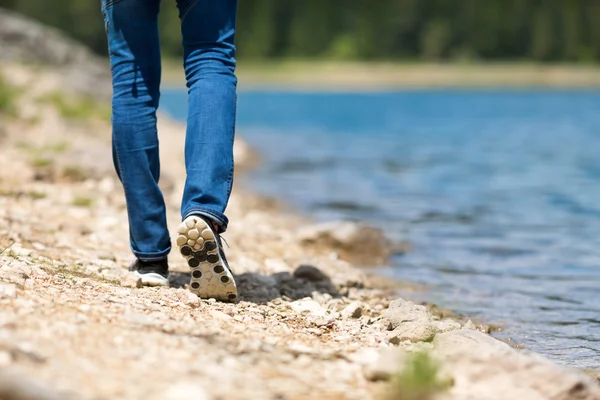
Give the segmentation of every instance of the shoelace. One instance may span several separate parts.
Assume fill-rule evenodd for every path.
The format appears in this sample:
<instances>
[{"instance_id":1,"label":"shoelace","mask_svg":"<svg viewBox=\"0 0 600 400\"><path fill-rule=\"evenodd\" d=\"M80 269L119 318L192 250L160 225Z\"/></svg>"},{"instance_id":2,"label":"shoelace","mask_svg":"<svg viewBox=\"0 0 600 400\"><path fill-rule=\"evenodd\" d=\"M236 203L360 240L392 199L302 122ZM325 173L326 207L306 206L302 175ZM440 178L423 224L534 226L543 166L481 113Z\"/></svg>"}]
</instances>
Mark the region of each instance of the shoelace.
<instances>
[{"instance_id":1,"label":"shoelace","mask_svg":"<svg viewBox=\"0 0 600 400\"><path fill-rule=\"evenodd\" d=\"M220 241L226 242L225 243L227 246L227 248L231 248L226 239L219 234L218 235L219 242Z\"/></svg>"}]
</instances>

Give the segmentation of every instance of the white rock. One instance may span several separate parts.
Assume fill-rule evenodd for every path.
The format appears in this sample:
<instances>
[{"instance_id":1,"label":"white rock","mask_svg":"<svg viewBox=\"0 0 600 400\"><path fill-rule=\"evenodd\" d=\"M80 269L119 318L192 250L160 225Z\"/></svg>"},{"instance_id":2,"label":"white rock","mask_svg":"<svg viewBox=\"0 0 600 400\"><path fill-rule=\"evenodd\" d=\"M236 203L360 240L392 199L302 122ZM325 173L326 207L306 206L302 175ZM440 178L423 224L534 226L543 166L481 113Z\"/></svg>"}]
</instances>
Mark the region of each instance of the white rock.
<instances>
[{"instance_id":1,"label":"white rock","mask_svg":"<svg viewBox=\"0 0 600 400\"><path fill-rule=\"evenodd\" d=\"M306 314L316 316L326 316L327 312L319 303L309 298L306 298L289 303L289 306L295 311L302 314Z\"/></svg>"},{"instance_id":2,"label":"white rock","mask_svg":"<svg viewBox=\"0 0 600 400\"><path fill-rule=\"evenodd\" d=\"M14 298L16 295L16 285L8 283L0 283L0 298Z\"/></svg>"},{"instance_id":3,"label":"white rock","mask_svg":"<svg viewBox=\"0 0 600 400\"><path fill-rule=\"evenodd\" d=\"M13 360L11 355L9 351L0 351L0 367L5 367L9 366L12 362Z\"/></svg>"},{"instance_id":4,"label":"white rock","mask_svg":"<svg viewBox=\"0 0 600 400\"><path fill-rule=\"evenodd\" d=\"M176 383L166 390L162 397L163 399L168 400L188 400L192 399L197 400L209 400L214 399L206 390L203 386L196 382L180 382Z\"/></svg>"},{"instance_id":5,"label":"white rock","mask_svg":"<svg viewBox=\"0 0 600 400\"><path fill-rule=\"evenodd\" d=\"M378 349L365 349L359 352L354 358L363 366L363 370L366 378L371 381L388 380L395 374L403 368L406 358L406 351L392 347L383 347Z\"/></svg>"},{"instance_id":6,"label":"white rock","mask_svg":"<svg viewBox=\"0 0 600 400\"><path fill-rule=\"evenodd\" d=\"M480 399L509 400L517 399L540 400L544 399L579 400L600 400L600 389L593 379L579 371L561 367L538 355L517 350L477 330L461 329L437 335L434 341L435 353L441 360L444 373L454 378L453 394L458 398L466 397Z\"/></svg>"},{"instance_id":7,"label":"white rock","mask_svg":"<svg viewBox=\"0 0 600 400\"><path fill-rule=\"evenodd\" d=\"M362 304L358 302L353 302L347 306L341 311L341 315L343 319L356 318L360 318L362 315Z\"/></svg>"}]
</instances>

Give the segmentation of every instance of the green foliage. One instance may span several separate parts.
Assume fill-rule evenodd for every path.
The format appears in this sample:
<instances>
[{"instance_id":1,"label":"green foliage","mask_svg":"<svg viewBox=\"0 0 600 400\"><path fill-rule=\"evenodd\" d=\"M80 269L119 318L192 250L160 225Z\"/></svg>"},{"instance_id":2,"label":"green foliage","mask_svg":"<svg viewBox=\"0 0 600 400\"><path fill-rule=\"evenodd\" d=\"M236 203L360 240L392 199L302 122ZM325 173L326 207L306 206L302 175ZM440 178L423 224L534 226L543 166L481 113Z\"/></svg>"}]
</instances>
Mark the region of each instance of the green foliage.
<instances>
[{"instance_id":1,"label":"green foliage","mask_svg":"<svg viewBox=\"0 0 600 400\"><path fill-rule=\"evenodd\" d=\"M498 60L579 61L590 62L600 60L600 2L587 0L381 0L374 1L355 0L245 0L239 2L237 35L238 55L239 59L300 58L317 58L371 60ZM64 30L73 37L87 44L96 52L103 55L108 52L99 1L63 0L0 0L0 6L12 9ZM182 54L179 19L175 0L162 1L159 23L164 56L180 58Z\"/></svg>"},{"instance_id":2,"label":"green foliage","mask_svg":"<svg viewBox=\"0 0 600 400\"><path fill-rule=\"evenodd\" d=\"M72 204L73 205L77 207L83 207L88 208L92 206L93 204L93 199L89 197L83 196L78 196L73 199Z\"/></svg>"},{"instance_id":3,"label":"green foliage","mask_svg":"<svg viewBox=\"0 0 600 400\"><path fill-rule=\"evenodd\" d=\"M45 102L54 106L62 117L66 119L77 120L87 120L93 118L110 119L110 111L105 105L90 97L73 98L68 96L61 92L54 92L41 98L40 101Z\"/></svg>"},{"instance_id":4,"label":"green foliage","mask_svg":"<svg viewBox=\"0 0 600 400\"><path fill-rule=\"evenodd\" d=\"M44 168L49 167L53 165L53 160L44 156L40 154L36 155L32 158L31 163L34 167L39 168Z\"/></svg>"},{"instance_id":5,"label":"green foliage","mask_svg":"<svg viewBox=\"0 0 600 400\"><path fill-rule=\"evenodd\" d=\"M20 92L18 88L8 82L7 81L4 76L0 72L0 114L3 114L13 116L17 114L16 105L16 101L18 96Z\"/></svg>"},{"instance_id":6,"label":"green foliage","mask_svg":"<svg viewBox=\"0 0 600 400\"><path fill-rule=\"evenodd\" d=\"M392 379L389 389L385 395L383 400L430 400L434 399L436 395L446 390L451 386L451 382L441 380L438 376L439 367L427 352L419 352L410 355L401 371Z\"/></svg>"}]
</instances>

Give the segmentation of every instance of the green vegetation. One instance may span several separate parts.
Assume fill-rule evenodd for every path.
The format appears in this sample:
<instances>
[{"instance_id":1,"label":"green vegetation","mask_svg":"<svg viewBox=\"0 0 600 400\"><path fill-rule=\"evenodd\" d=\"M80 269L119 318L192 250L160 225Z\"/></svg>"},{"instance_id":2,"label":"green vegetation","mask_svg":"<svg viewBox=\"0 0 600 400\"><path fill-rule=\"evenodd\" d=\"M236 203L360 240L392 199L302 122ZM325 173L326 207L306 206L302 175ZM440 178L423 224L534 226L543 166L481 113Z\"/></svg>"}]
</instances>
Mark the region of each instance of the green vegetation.
<instances>
[{"instance_id":1,"label":"green vegetation","mask_svg":"<svg viewBox=\"0 0 600 400\"><path fill-rule=\"evenodd\" d=\"M9 244L4 247L0 248L0 256L2 255L8 250L13 251L9 249L13 246L15 242L13 241L12 240Z\"/></svg>"},{"instance_id":2,"label":"green vegetation","mask_svg":"<svg viewBox=\"0 0 600 400\"><path fill-rule=\"evenodd\" d=\"M237 43L239 59L308 58L322 58L334 60L380 60L429 61L448 60L467 62L475 60L490 60L594 62L600 60L600 2L587 0L381 0L374 1L354 0L245 0L239 2ZM12 9L64 30L102 55L107 53L103 22L99 2L74 0L0 0L0 6ZM179 58L182 54L179 21L174 0L162 4L160 23L164 55Z\"/></svg>"},{"instance_id":3,"label":"green vegetation","mask_svg":"<svg viewBox=\"0 0 600 400\"><path fill-rule=\"evenodd\" d=\"M61 92L54 92L40 98L40 101L53 105L62 117L66 119L83 121L94 118L99 118L107 120L110 119L110 111L108 107L94 99L87 97L73 98Z\"/></svg>"},{"instance_id":4,"label":"green vegetation","mask_svg":"<svg viewBox=\"0 0 600 400\"><path fill-rule=\"evenodd\" d=\"M16 100L20 92L18 88L7 81L4 76L0 72L0 114L3 114L11 116L17 116Z\"/></svg>"},{"instance_id":5,"label":"green vegetation","mask_svg":"<svg viewBox=\"0 0 600 400\"><path fill-rule=\"evenodd\" d=\"M78 196L73 199L72 204L73 205L79 207L91 207L93 203L93 199L89 197L83 196Z\"/></svg>"},{"instance_id":6,"label":"green vegetation","mask_svg":"<svg viewBox=\"0 0 600 400\"><path fill-rule=\"evenodd\" d=\"M383 399L386 400L430 400L434 399L436 395L446 390L451 386L451 382L441 380L438 376L439 367L427 352L417 352L419 353L410 354L403 368L392 380L389 388Z\"/></svg>"},{"instance_id":7,"label":"green vegetation","mask_svg":"<svg viewBox=\"0 0 600 400\"><path fill-rule=\"evenodd\" d=\"M29 191L8 190L0 189L0 197L12 197L16 198L24 196L36 200L43 199L47 197L45 193L33 190Z\"/></svg>"},{"instance_id":8,"label":"green vegetation","mask_svg":"<svg viewBox=\"0 0 600 400\"><path fill-rule=\"evenodd\" d=\"M63 264L55 265L53 260L39 258L35 261L42 263L49 268L43 268L48 274L55 275L62 279L70 281L72 283L77 283L79 279L90 279L99 282L116 285L120 284L118 280L87 271L82 265L71 265Z\"/></svg>"},{"instance_id":9,"label":"green vegetation","mask_svg":"<svg viewBox=\"0 0 600 400\"><path fill-rule=\"evenodd\" d=\"M41 155L36 155L36 156L32 158L31 163L34 167L39 168L45 168L49 167L53 165L53 160L50 158L45 157Z\"/></svg>"}]
</instances>

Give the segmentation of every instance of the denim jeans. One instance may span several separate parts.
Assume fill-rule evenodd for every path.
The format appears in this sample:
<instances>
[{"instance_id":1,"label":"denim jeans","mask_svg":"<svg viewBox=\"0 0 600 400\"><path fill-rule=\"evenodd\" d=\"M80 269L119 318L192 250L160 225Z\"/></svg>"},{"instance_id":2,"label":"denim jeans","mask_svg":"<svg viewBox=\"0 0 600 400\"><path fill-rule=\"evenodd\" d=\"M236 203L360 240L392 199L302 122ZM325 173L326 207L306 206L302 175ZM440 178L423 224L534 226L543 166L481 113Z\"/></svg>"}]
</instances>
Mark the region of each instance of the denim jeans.
<instances>
[{"instance_id":1,"label":"denim jeans","mask_svg":"<svg viewBox=\"0 0 600 400\"><path fill-rule=\"evenodd\" d=\"M159 105L161 73L160 45L157 19L161 0L101 0L107 35L113 81L112 120L113 130L112 137L114 166L124 188L127 206L131 248L136 257L145 261L159 260L166 257L172 247L167 227L165 202L158 184L160 172L159 149L156 121L156 112ZM233 176L233 147L236 107L235 47L234 42L237 0L176 0L180 19L189 105L184 155L187 174L181 207L182 219L192 214L206 217L215 222L221 232L226 231L228 220L224 213L231 191Z\"/></svg>"}]
</instances>

